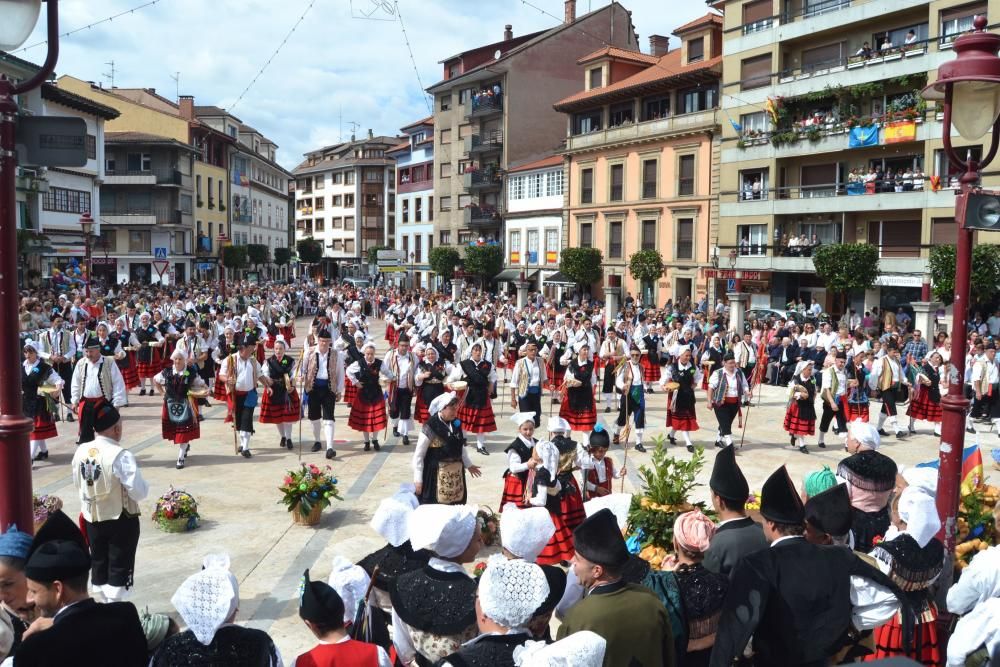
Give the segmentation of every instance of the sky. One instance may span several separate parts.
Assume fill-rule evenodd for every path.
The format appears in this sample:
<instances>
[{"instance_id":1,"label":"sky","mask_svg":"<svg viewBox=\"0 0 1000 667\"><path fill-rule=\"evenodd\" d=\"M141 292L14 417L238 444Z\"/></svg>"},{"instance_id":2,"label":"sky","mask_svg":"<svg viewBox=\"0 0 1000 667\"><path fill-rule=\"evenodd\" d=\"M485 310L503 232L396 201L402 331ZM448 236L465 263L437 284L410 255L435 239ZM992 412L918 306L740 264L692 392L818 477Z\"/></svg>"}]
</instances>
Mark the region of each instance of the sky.
<instances>
[{"instance_id":1,"label":"sky","mask_svg":"<svg viewBox=\"0 0 1000 667\"><path fill-rule=\"evenodd\" d=\"M155 88L160 95L176 101L177 93L195 96L195 104L225 107L278 144L278 161L289 170L300 162L304 152L350 138L353 121L359 133L396 134L401 127L430 114L424 89L442 78L441 60L462 51L501 40L505 24L512 24L515 36L553 27L563 21L563 0L380 0L60 0L60 34L85 28L61 39L57 72L109 86L112 60L115 86ZM647 53L649 34L665 34L708 11L703 0L623 0L622 5L631 10L642 48ZM40 64L45 56L45 31L45 7L36 29L17 56ZM577 0L578 15L608 4L610 0ZM417 65L415 72L404 37L400 17ZM275 56L277 48L304 14L303 19ZM122 13L110 22L97 22Z\"/></svg>"}]
</instances>

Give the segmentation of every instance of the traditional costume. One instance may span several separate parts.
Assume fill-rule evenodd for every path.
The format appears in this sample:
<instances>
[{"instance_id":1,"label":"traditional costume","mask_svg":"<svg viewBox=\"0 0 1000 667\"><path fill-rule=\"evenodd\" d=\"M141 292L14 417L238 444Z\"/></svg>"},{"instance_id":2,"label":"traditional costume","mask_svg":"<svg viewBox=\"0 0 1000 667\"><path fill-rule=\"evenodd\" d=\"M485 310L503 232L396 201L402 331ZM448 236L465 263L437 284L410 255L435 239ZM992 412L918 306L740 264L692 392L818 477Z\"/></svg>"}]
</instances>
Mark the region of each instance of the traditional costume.
<instances>
[{"instance_id":1,"label":"traditional costume","mask_svg":"<svg viewBox=\"0 0 1000 667\"><path fill-rule=\"evenodd\" d=\"M55 418L58 413L58 398L49 393L40 393L40 389L44 384L53 387L61 393L63 386L63 381L60 375L47 363L38 358L38 344L28 339L24 344L25 351L34 349L36 356L34 363L25 360L22 365L21 387L22 391L22 409L25 416L33 421L33 429L29 435L30 455L32 461L48 459L48 452L46 441L58 435Z\"/></svg>"},{"instance_id":2,"label":"traditional costume","mask_svg":"<svg viewBox=\"0 0 1000 667\"><path fill-rule=\"evenodd\" d=\"M418 361L412 351L402 354L396 349L391 349L386 356L384 362L395 379L389 384L388 394L389 416L393 423L393 436L401 436L403 445L410 445L409 434L413 428L412 410L413 404L413 395L416 388L416 381L415 377Z\"/></svg>"},{"instance_id":3,"label":"traditional costume","mask_svg":"<svg viewBox=\"0 0 1000 667\"><path fill-rule=\"evenodd\" d=\"M783 426L784 430L791 435L791 444L804 453L808 453L803 436L814 435L816 418L815 406L816 384L811 372L812 361L802 361L796 366L796 371L789 383L788 400ZM811 371L805 376L801 375L807 368Z\"/></svg>"},{"instance_id":4,"label":"traditional costume","mask_svg":"<svg viewBox=\"0 0 1000 667\"><path fill-rule=\"evenodd\" d=\"M416 389L416 404L414 414L414 419L417 423L424 424L429 418L428 407L436 398L445 392L444 382L449 375L455 371L452 365L438 358L436 349L429 347L425 352L424 360L419 363L415 379ZM433 359L427 358L429 353Z\"/></svg>"},{"instance_id":5,"label":"traditional costume","mask_svg":"<svg viewBox=\"0 0 1000 667\"><path fill-rule=\"evenodd\" d=\"M0 601L0 656L15 657L22 641L24 633L41 612L26 603L26 588L19 601L16 596L11 596L5 601ZM18 530L13 524L6 532L0 532L0 558L10 568L21 571L27 560L32 543L32 535ZM16 606L20 603L24 603L24 607Z\"/></svg>"},{"instance_id":6,"label":"traditional costume","mask_svg":"<svg viewBox=\"0 0 1000 667\"><path fill-rule=\"evenodd\" d=\"M382 378L390 382L397 379L382 361L376 358L369 362L365 358L353 363L346 369L346 374L351 383L358 387L358 394L351 407L348 424L350 428L363 433L365 444L365 451L369 451L373 444L376 451L380 450L378 439L378 432L386 428L388 423L386 411L386 400L380 382ZM374 344L369 343L364 346L364 350L370 349L374 352Z\"/></svg>"},{"instance_id":7,"label":"traditional costume","mask_svg":"<svg viewBox=\"0 0 1000 667\"><path fill-rule=\"evenodd\" d=\"M535 414L535 426L539 427L542 413L541 402L543 387L547 384L548 380L545 366L537 356L533 359L526 356L517 360L513 369L511 380L511 395L517 399L517 406L518 412L531 412Z\"/></svg>"},{"instance_id":8,"label":"traditional costume","mask_svg":"<svg viewBox=\"0 0 1000 667\"><path fill-rule=\"evenodd\" d=\"M600 363L604 370L602 391L605 402L605 413L611 412L611 407L614 395L616 378L619 363L624 359L627 353L627 349L623 341L617 337L617 330L609 327L607 331L608 336L601 344L599 355ZM612 332L616 335L611 336Z\"/></svg>"},{"instance_id":9,"label":"traditional costume","mask_svg":"<svg viewBox=\"0 0 1000 667\"><path fill-rule=\"evenodd\" d=\"M705 569L702 559L716 530L715 525L699 509L679 514L674 523L674 541L677 546L697 562L679 564L673 573L680 596L684 617L686 643L677 653L683 652L683 656L678 663L689 667L708 667L712 648L714 643L723 604L729 583L729 576Z\"/></svg>"},{"instance_id":10,"label":"traditional costume","mask_svg":"<svg viewBox=\"0 0 1000 667\"><path fill-rule=\"evenodd\" d=\"M149 345L155 342L163 346L164 337L157 327L150 323L149 313L143 313L140 317L140 327L134 332L140 346L137 355L137 372L140 382L140 396L146 394L145 379L152 379L161 369L160 348ZM152 390L152 382L149 389Z\"/></svg>"},{"instance_id":11,"label":"traditional costume","mask_svg":"<svg viewBox=\"0 0 1000 667\"><path fill-rule=\"evenodd\" d=\"M849 384L853 384L844 395L843 405L846 410L846 421L849 423L859 420L867 423L869 419L869 371L863 362L863 356L859 359L856 355L847 366L847 376ZM862 363L854 363L858 360Z\"/></svg>"},{"instance_id":12,"label":"traditional costume","mask_svg":"<svg viewBox=\"0 0 1000 667\"><path fill-rule=\"evenodd\" d=\"M487 454L485 443L485 434L496 431L496 421L490 398L491 387L496 380L496 373L489 361L470 358L457 365L450 378L452 382L463 379L469 384L459 404L458 417L464 430L476 434L477 451Z\"/></svg>"},{"instance_id":13,"label":"traditional costume","mask_svg":"<svg viewBox=\"0 0 1000 667\"><path fill-rule=\"evenodd\" d=\"M694 447L690 439L689 433L699 429L696 412L696 387L701 381L702 371L692 363L683 363L678 359L668 367L664 381L677 383L678 387L673 390L668 390L667 397L667 404L666 423L669 428L668 439L671 444L676 444L676 432L681 432L689 451L693 451Z\"/></svg>"},{"instance_id":14,"label":"traditional costume","mask_svg":"<svg viewBox=\"0 0 1000 667\"><path fill-rule=\"evenodd\" d=\"M894 355L897 348L891 340L887 345L887 355L873 361L870 378L870 382L878 392L878 396L883 404L879 414L878 423L880 434L887 435L882 429L884 423L888 421L889 425L894 431L897 437L904 437L906 433L897 422L897 409L896 404L904 400L906 380L905 375L899 361Z\"/></svg>"},{"instance_id":15,"label":"traditional costume","mask_svg":"<svg viewBox=\"0 0 1000 667\"><path fill-rule=\"evenodd\" d=\"M301 419L301 407L300 398L294 382L295 360L286 353L285 340L279 336L278 342L281 353L280 358L277 352L268 359L262 367L263 375L271 380L270 386L264 393L259 421L263 424L275 424L280 436L279 446L291 449L293 445L292 436L292 427Z\"/></svg>"},{"instance_id":16,"label":"traditional costume","mask_svg":"<svg viewBox=\"0 0 1000 667\"><path fill-rule=\"evenodd\" d=\"M251 458L250 441L254 431L253 413L258 401L257 385L261 382L262 371L257 361L252 355L244 358L242 353L249 348L256 348L256 339L252 336L247 336L240 341L239 350L227 357L220 372L220 378L227 385L228 409L225 423L232 422L240 442L239 454L246 458Z\"/></svg>"},{"instance_id":17,"label":"traditional costume","mask_svg":"<svg viewBox=\"0 0 1000 667\"><path fill-rule=\"evenodd\" d=\"M321 425L323 429L328 460L337 456L334 448L335 426L334 414L337 396L344 391L345 378L343 358L340 352L328 346L326 351L321 350L318 344L305 355L303 372L306 401L308 408L307 416L311 423L314 439L311 451L316 452L323 450L320 435ZM319 341L330 341L330 333L324 330L317 335ZM291 442L289 431L286 442Z\"/></svg>"},{"instance_id":18,"label":"traditional costume","mask_svg":"<svg viewBox=\"0 0 1000 667\"><path fill-rule=\"evenodd\" d=\"M574 475L574 470L590 463L590 458L576 443L568 437L569 425L559 417L550 418L548 425L550 432L556 433L551 441L558 452L558 467L555 473L555 492L549 490L546 506L551 515L556 531L537 559L538 564L552 565L570 560L575 552L573 544L573 531L586 519L581 492ZM602 426L589 435L591 445L610 446L607 432Z\"/></svg>"},{"instance_id":19,"label":"traditional costume","mask_svg":"<svg viewBox=\"0 0 1000 667\"><path fill-rule=\"evenodd\" d=\"M620 370L616 373L615 386L621 394L619 410L613 442L618 445L621 431L631 420L635 425L636 450L641 452L645 451L642 441L645 423L645 392L642 367L638 360L627 360L622 365Z\"/></svg>"},{"instance_id":20,"label":"traditional costume","mask_svg":"<svg viewBox=\"0 0 1000 667\"><path fill-rule=\"evenodd\" d=\"M820 385L822 389L820 393L822 406L822 415L819 426L818 446L825 449L825 436L832 422L837 421L833 432L846 438L847 420L845 414L844 398L848 389L848 379L845 366L837 367L841 360L847 360L844 352L838 350L833 364L825 368L822 372Z\"/></svg>"},{"instance_id":21,"label":"traditional costume","mask_svg":"<svg viewBox=\"0 0 1000 667\"><path fill-rule=\"evenodd\" d=\"M596 376L593 359L581 363L578 357L574 355L566 367L566 377L565 398L560 406L559 415L569 423L572 430L587 432L592 430L597 421L597 414L594 396L594 386Z\"/></svg>"},{"instance_id":22,"label":"traditional costume","mask_svg":"<svg viewBox=\"0 0 1000 667\"><path fill-rule=\"evenodd\" d=\"M500 505L501 513L508 504L513 504L521 508L530 506L527 500L530 487L528 481L531 471L528 464L532 457L532 453L537 440L532 437L527 438L520 433L504 451L507 456L508 466L504 473L504 486ZM529 421L533 423L534 415L530 413L517 413L511 416L511 420L516 424L516 428L520 429L521 425Z\"/></svg>"},{"instance_id":23,"label":"traditional costume","mask_svg":"<svg viewBox=\"0 0 1000 667\"><path fill-rule=\"evenodd\" d=\"M861 446L860 451L842 460L837 469L837 475L847 481L852 507L852 527L856 549L866 553L871 550L876 537L884 536L890 525L888 502L896 484L897 466L893 460L877 451L880 445L880 437L874 426L863 422L852 422L848 427L851 435Z\"/></svg>"},{"instance_id":24,"label":"traditional costume","mask_svg":"<svg viewBox=\"0 0 1000 667\"><path fill-rule=\"evenodd\" d=\"M734 361L733 353L727 353L723 360L723 366L713 372L709 384L710 400L717 419L719 428L716 443L717 447L733 444L732 435L732 424L740 413L740 403L749 399L750 392L749 385L742 371L736 366L730 372L725 365L725 361Z\"/></svg>"},{"instance_id":25,"label":"traditional costume","mask_svg":"<svg viewBox=\"0 0 1000 667\"><path fill-rule=\"evenodd\" d=\"M460 423L447 423L440 418L439 411L457 399L456 395L449 392L438 397L431 405L429 410L431 417L423 426L413 456L413 481L421 490L418 495L421 504L465 504L467 496L465 469L472 465L466 450L466 441Z\"/></svg>"},{"instance_id":26,"label":"traditional costume","mask_svg":"<svg viewBox=\"0 0 1000 667\"><path fill-rule=\"evenodd\" d=\"M137 337L118 323L124 324L123 320L116 320L115 329L108 337L116 341L126 355L116 361L123 378L127 392L140 385L135 349L139 344Z\"/></svg>"},{"instance_id":27,"label":"traditional costume","mask_svg":"<svg viewBox=\"0 0 1000 667\"><path fill-rule=\"evenodd\" d=\"M77 411L80 422L78 444L89 442L94 437L93 420L94 411L102 404L108 403L120 408L128 403L124 382L120 372L114 362L102 357L95 363L85 356L77 362L72 375L71 403ZM91 338L86 345L86 349L100 349L100 343L97 338Z\"/></svg>"},{"instance_id":28,"label":"traditional costume","mask_svg":"<svg viewBox=\"0 0 1000 667\"><path fill-rule=\"evenodd\" d=\"M728 576L737 563L746 556L768 546L761 526L745 515L745 505L749 495L749 485L736 461L735 447L731 445L719 451L716 455L709 483L711 491L721 497L730 511L738 513L742 516L721 521L712 537L703 562L704 566L710 571Z\"/></svg>"},{"instance_id":29,"label":"traditional costume","mask_svg":"<svg viewBox=\"0 0 1000 667\"><path fill-rule=\"evenodd\" d=\"M916 378L914 397L909 406L908 413L910 421L908 430L913 433L916 420L922 420L936 424L935 433L939 433L942 416L939 366L934 366L929 359L924 361Z\"/></svg>"},{"instance_id":30,"label":"traditional costume","mask_svg":"<svg viewBox=\"0 0 1000 667\"><path fill-rule=\"evenodd\" d=\"M199 410L196 401L190 394L193 390L208 389L193 366L185 366L179 371L174 365L154 376L153 381L162 387L164 392L164 402L161 414L161 431L163 439L174 443L179 446L178 458L176 464L177 469L184 469L186 457L190 449L190 443L200 438ZM186 357L182 351L175 351L172 357L186 363Z\"/></svg>"},{"instance_id":31,"label":"traditional costume","mask_svg":"<svg viewBox=\"0 0 1000 667\"><path fill-rule=\"evenodd\" d=\"M216 400L225 401L229 400L226 382L220 380L220 374L226 359L237 351L238 347L232 327L226 326L224 332L223 337L219 339L217 347L213 351L211 355L214 361L215 368L214 373L213 396Z\"/></svg>"},{"instance_id":32,"label":"traditional costume","mask_svg":"<svg viewBox=\"0 0 1000 667\"><path fill-rule=\"evenodd\" d=\"M71 380L74 366L70 356L71 334L54 325L53 327L41 333L39 337L40 349L40 356L47 361L63 380L62 390L63 400L67 404L71 403ZM68 415L71 421L72 415Z\"/></svg>"}]
</instances>

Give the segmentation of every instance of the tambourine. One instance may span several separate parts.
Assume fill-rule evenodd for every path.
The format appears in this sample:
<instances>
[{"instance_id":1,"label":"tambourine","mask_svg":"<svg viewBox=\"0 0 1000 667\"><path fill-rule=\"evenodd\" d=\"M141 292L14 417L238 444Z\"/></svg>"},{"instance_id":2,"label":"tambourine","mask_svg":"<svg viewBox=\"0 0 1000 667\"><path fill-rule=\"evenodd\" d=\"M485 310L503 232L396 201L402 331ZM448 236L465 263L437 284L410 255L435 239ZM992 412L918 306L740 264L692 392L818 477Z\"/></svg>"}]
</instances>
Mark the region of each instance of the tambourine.
<instances>
[{"instance_id":1,"label":"tambourine","mask_svg":"<svg viewBox=\"0 0 1000 667\"><path fill-rule=\"evenodd\" d=\"M207 398L209 395L209 391L206 387L205 389L192 389L188 391L188 396L194 398Z\"/></svg>"},{"instance_id":2,"label":"tambourine","mask_svg":"<svg viewBox=\"0 0 1000 667\"><path fill-rule=\"evenodd\" d=\"M445 385L448 390L454 392L459 392L465 390L468 386L468 382L464 381L457 381Z\"/></svg>"},{"instance_id":3,"label":"tambourine","mask_svg":"<svg viewBox=\"0 0 1000 667\"><path fill-rule=\"evenodd\" d=\"M55 395L62 391L61 389L55 385L49 384L39 385L37 392L39 396Z\"/></svg>"},{"instance_id":4,"label":"tambourine","mask_svg":"<svg viewBox=\"0 0 1000 667\"><path fill-rule=\"evenodd\" d=\"M665 384L664 386L667 391L676 391L681 387L679 382L672 381Z\"/></svg>"},{"instance_id":5,"label":"tambourine","mask_svg":"<svg viewBox=\"0 0 1000 667\"><path fill-rule=\"evenodd\" d=\"M162 347L163 343L162 341L150 341L148 344L149 347L154 348L158 348Z\"/></svg>"},{"instance_id":6,"label":"tambourine","mask_svg":"<svg viewBox=\"0 0 1000 667\"><path fill-rule=\"evenodd\" d=\"M712 366L716 363L715 360L710 359L708 360L703 360L701 363L702 366Z\"/></svg>"}]
</instances>

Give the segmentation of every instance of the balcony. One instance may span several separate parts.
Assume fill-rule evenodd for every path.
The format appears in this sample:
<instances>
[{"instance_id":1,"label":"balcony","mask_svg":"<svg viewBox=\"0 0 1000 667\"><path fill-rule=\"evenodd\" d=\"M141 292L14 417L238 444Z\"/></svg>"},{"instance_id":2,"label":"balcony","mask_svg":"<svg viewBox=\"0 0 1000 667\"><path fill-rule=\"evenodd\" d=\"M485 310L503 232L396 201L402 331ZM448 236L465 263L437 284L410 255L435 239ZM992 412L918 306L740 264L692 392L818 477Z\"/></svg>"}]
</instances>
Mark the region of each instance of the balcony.
<instances>
[{"instance_id":1,"label":"balcony","mask_svg":"<svg viewBox=\"0 0 1000 667\"><path fill-rule=\"evenodd\" d=\"M789 68L778 73L778 83L782 85L805 79L839 74L838 84L844 73L863 69L870 70L888 70L890 65L906 60L920 60L927 54L933 40L923 40L904 46L883 51L873 51L870 56L856 55L815 63L805 67ZM894 70L890 72L875 72L877 78L886 78L898 73ZM917 68L926 71L927 66Z\"/></svg>"},{"instance_id":2,"label":"balcony","mask_svg":"<svg viewBox=\"0 0 1000 667\"><path fill-rule=\"evenodd\" d=\"M496 208L488 206L469 206L464 209L464 222L465 226L473 228L496 227L502 224L502 218L499 212Z\"/></svg>"},{"instance_id":3,"label":"balcony","mask_svg":"<svg viewBox=\"0 0 1000 667\"><path fill-rule=\"evenodd\" d=\"M465 138L465 152L470 155L477 155L497 151L501 151L503 147L502 131L497 130L480 135L473 135Z\"/></svg>"},{"instance_id":4,"label":"balcony","mask_svg":"<svg viewBox=\"0 0 1000 667\"><path fill-rule=\"evenodd\" d=\"M929 4L930 0L811 0L795 3L788 3L786 11L780 15L780 23L788 34L781 35L783 40L821 31L833 27L838 27L887 15L900 10L913 8L925 4Z\"/></svg>"},{"instance_id":5,"label":"balcony","mask_svg":"<svg viewBox=\"0 0 1000 667\"><path fill-rule=\"evenodd\" d=\"M181 211L167 208L115 208L113 209L102 209L100 215L101 223L116 225L134 225L181 224Z\"/></svg>"},{"instance_id":6,"label":"balcony","mask_svg":"<svg viewBox=\"0 0 1000 667\"><path fill-rule=\"evenodd\" d=\"M499 190L502 184L502 177L499 169L493 167L485 169L472 170L463 174L463 185L466 190L470 192L482 192L486 191Z\"/></svg>"},{"instance_id":7,"label":"balcony","mask_svg":"<svg viewBox=\"0 0 1000 667\"><path fill-rule=\"evenodd\" d=\"M503 109L503 94L497 95L482 93L477 93L472 96L471 104L466 118L474 118L485 117L501 113Z\"/></svg>"},{"instance_id":8,"label":"balcony","mask_svg":"<svg viewBox=\"0 0 1000 667\"><path fill-rule=\"evenodd\" d=\"M692 113L670 116L665 118L634 123L569 137L566 142L568 151L581 150L640 140L653 137L710 129L717 124L715 109Z\"/></svg>"},{"instance_id":9,"label":"balcony","mask_svg":"<svg viewBox=\"0 0 1000 667\"><path fill-rule=\"evenodd\" d=\"M720 217L743 217L759 215L800 215L822 213L847 213L869 211L938 208L953 208L955 192L948 188L935 190L936 177L923 177L914 181L908 190L878 188L872 189L875 184L857 183L837 183L767 189L758 198L746 197L745 193L725 192L721 194Z\"/></svg>"},{"instance_id":10,"label":"balcony","mask_svg":"<svg viewBox=\"0 0 1000 667\"><path fill-rule=\"evenodd\" d=\"M300 215L313 215L313 207L305 206L298 209L297 210Z\"/></svg>"},{"instance_id":11,"label":"balcony","mask_svg":"<svg viewBox=\"0 0 1000 667\"><path fill-rule=\"evenodd\" d=\"M182 174L179 169L167 168L158 168L149 170L114 170L106 172L104 185L147 185L180 186L182 182Z\"/></svg>"},{"instance_id":12,"label":"balcony","mask_svg":"<svg viewBox=\"0 0 1000 667\"><path fill-rule=\"evenodd\" d=\"M744 245L738 249L735 268L744 271L767 271L791 273L814 273L815 269L811 255L812 247L800 252L767 245ZM927 259L920 256L921 251L927 248L917 243L912 245L902 246L879 246L880 253L879 268L883 274L922 274L927 268ZM724 255L737 248L719 246Z\"/></svg>"}]
</instances>

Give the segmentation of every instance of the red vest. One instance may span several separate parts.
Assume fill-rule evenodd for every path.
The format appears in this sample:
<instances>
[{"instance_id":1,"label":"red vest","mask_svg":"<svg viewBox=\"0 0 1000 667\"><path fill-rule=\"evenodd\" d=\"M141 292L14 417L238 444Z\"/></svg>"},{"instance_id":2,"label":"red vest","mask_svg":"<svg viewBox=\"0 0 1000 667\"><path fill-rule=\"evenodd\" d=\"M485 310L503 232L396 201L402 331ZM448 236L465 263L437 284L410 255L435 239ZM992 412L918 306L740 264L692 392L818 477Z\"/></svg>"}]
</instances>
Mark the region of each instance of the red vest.
<instances>
[{"instance_id":1,"label":"red vest","mask_svg":"<svg viewBox=\"0 0 1000 667\"><path fill-rule=\"evenodd\" d=\"M606 473L605 476L605 482L601 483L598 481L599 479L595 468L588 471L588 482L599 488L603 488L610 493L612 489L612 460L606 457L601 461L596 463L599 465L604 465Z\"/></svg>"},{"instance_id":2,"label":"red vest","mask_svg":"<svg viewBox=\"0 0 1000 667\"><path fill-rule=\"evenodd\" d=\"M378 649L376 645L350 639L343 642L334 644L322 644L318 645L308 652L299 656L295 663L297 667L378 667Z\"/></svg>"}]
</instances>

